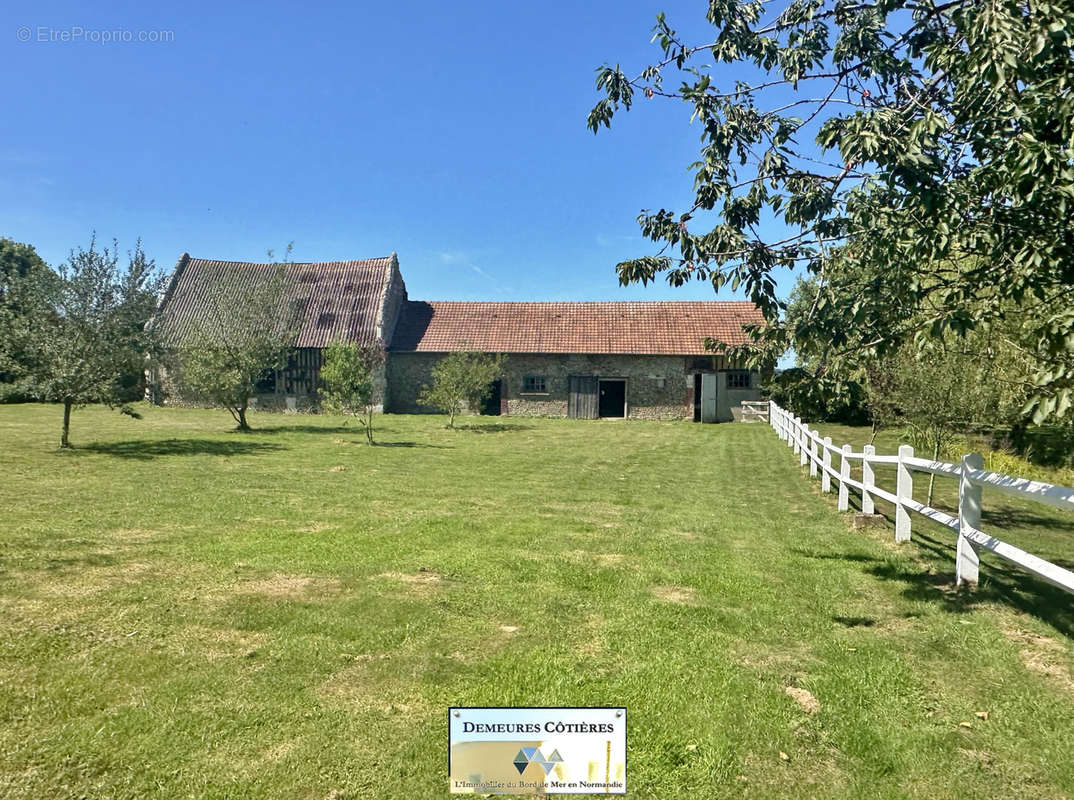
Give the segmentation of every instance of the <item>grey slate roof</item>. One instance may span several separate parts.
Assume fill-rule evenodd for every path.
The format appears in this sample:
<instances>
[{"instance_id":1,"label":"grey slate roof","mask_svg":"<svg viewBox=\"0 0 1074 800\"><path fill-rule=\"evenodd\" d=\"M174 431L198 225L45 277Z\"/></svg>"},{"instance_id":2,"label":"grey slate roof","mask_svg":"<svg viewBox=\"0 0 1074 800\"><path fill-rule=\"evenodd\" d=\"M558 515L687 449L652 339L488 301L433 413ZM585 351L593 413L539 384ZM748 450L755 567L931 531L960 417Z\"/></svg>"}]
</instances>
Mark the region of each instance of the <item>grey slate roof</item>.
<instances>
[{"instance_id":1,"label":"grey slate roof","mask_svg":"<svg viewBox=\"0 0 1074 800\"><path fill-rule=\"evenodd\" d=\"M372 259L313 263L289 263L284 268L290 301L296 301L302 310L301 322L294 347L320 348L337 339L369 346L377 341L378 328L382 323L383 301L395 260L394 256ZM253 282L269 280L278 265L198 259L185 254L180 259L154 321L167 343L177 344L200 323L204 323L208 306L206 295L214 287L236 292Z\"/></svg>"}]
</instances>

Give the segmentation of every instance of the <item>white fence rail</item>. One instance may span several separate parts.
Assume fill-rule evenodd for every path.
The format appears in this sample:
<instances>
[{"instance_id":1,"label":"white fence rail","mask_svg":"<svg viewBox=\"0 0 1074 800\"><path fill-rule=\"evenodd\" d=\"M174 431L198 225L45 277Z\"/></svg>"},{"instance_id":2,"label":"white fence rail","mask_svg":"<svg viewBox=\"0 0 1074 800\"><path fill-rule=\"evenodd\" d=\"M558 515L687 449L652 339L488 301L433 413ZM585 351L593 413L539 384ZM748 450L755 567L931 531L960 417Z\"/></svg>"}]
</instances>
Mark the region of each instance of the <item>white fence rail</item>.
<instances>
[{"instance_id":1,"label":"white fence rail","mask_svg":"<svg viewBox=\"0 0 1074 800\"><path fill-rule=\"evenodd\" d=\"M977 583L979 576L979 552L986 550L1067 591L1074 592L1074 573L1002 541L980 530L982 488L986 487L1055 507L1074 511L1074 489L985 471L982 457L977 454L966 454L958 465L915 457L912 446L901 445L897 455L878 455L872 446L865 446L861 452L854 452L849 444L837 446L774 402L769 402L768 423L796 454L802 466L809 466L810 477L820 474L822 491L831 492L833 479L837 484L839 511L849 510L849 489L857 489L861 494L862 513L874 513L874 498L884 499L895 506L895 541L909 541L911 534L911 511L956 531L956 583ZM959 504L957 517L915 501L912 496L914 471L958 479L959 483ZM896 490L893 494L875 485L874 465L894 465L896 469ZM851 463L861 461L862 481L851 479ZM839 458L839 469L833 468L833 454Z\"/></svg>"},{"instance_id":2,"label":"white fence rail","mask_svg":"<svg viewBox=\"0 0 1074 800\"><path fill-rule=\"evenodd\" d=\"M769 401L744 401L740 403L741 411L741 421L744 422L770 421L769 406Z\"/></svg>"}]
</instances>

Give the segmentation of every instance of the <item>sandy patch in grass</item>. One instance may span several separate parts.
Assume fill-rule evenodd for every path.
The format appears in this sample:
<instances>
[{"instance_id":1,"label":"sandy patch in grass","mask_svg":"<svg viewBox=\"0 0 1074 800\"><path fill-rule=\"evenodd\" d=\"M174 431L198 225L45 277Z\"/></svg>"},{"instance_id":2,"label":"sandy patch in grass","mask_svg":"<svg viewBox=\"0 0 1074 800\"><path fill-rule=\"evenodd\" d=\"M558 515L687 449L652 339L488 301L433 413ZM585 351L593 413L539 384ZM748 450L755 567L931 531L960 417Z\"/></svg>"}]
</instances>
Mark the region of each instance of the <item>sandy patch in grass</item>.
<instances>
[{"instance_id":1,"label":"sandy patch in grass","mask_svg":"<svg viewBox=\"0 0 1074 800\"><path fill-rule=\"evenodd\" d=\"M266 749L262 755L261 760L275 763L285 759L297 748L297 743L293 740L285 740L274 745Z\"/></svg>"},{"instance_id":2,"label":"sandy patch in grass","mask_svg":"<svg viewBox=\"0 0 1074 800\"><path fill-rule=\"evenodd\" d=\"M604 617L595 613L587 616L584 623L581 627L582 640L576 649L582 655L591 657L602 654L606 649L606 638L604 632L606 621Z\"/></svg>"},{"instance_id":3,"label":"sandy patch in grass","mask_svg":"<svg viewBox=\"0 0 1074 800\"><path fill-rule=\"evenodd\" d=\"M513 635L520 629L519 626L511 625L500 625L499 628L502 632L508 635Z\"/></svg>"},{"instance_id":4,"label":"sandy patch in grass","mask_svg":"<svg viewBox=\"0 0 1074 800\"><path fill-rule=\"evenodd\" d=\"M1069 661L1065 647L1054 638L1017 629L1004 629L1003 632L1006 637L1020 646L1019 657L1027 670L1049 678L1070 694L1074 694L1074 679L1067 664L1058 663L1060 659Z\"/></svg>"},{"instance_id":5,"label":"sandy patch in grass","mask_svg":"<svg viewBox=\"0 0 1074 800\"><path fill-rule=\"evenodd\" d=\"M268 597L291 599L303 598L339 589L339 580L281 573L275 573L266 578L243 581L236 586L234 592L241 595L258 595Z\"/></svg>"},{"instance_id":6,"label":"sandy patch in grass","mask_svg":"<svg viewBox=\"0 0 1074 800\"><path fill-rule=\"evenodd\" d=\"M385 717L399 717L410 719L429 716L430 709L425 701L420 698L414 686L409 685L398 675L393 675L391 684L385 685L383 678L378 679L369 669L371 661L355 663L331 675L318 687L318 694L329 700L343 704L351 711L359 713L370 713Z\"/></svg>"},{"instance_id":7,"label":"sandy patch in grass","mask_svg":"<svg viewBox=\"0 0 1074 800\"><path fill-rule=\"evenodd\" d=\"M637 557L618 553L594 553L584 550L576 549L563 553L564 559L577 563L590 563L595 562L602 567L620 567L634 565L637 561ZM545 557L539 554L539 558Z\"/></svg>"},{"instance_id":8,"label":"sandy patch in grass","mask_svg":"<svg viewBox=\"0 0 1074 800\"><path fill-rule=\"evenodd\" d=\"M784 688L784 693L791 697L806 713L813 714L819 711L821 707L819 702L813 694L806 689L794 686L788 686Z\"/></svg>"},{"instance_id":9,"label":"sandy patch in grass","mask_svg":"<svg viewBox=\"0 0 1074 800\"><path fill-rule=\"evenodd\" d=\"M85 565L66 570L61 573L31 572L24 573L25 580L32 585L34 590L43 596L53 598L79 599L91 597L106 592L112 591L136 582L144 576L153 571L153 564L137 561L100 566Z\"/></svg>"},{"instance_id":10,"label":"sandy patch in grass","mask_svg":"<svg viewBox=\"0 0 1074 800\"><path fill-rule=\"evenodd\" d=\"M991 765L995 758L989 752L973 749L958 748L958 752L962 755L979 763L985 766Z\"/></svg>"},{"instance_id":11,"label":"sandy patch in grass","mask_svg":"<svg viewBox=\"0 0 1074 800\"><path fill-rule=\"evenodd\" d=\"M736 660L743 665L763 675L776 676L783 682L792 684L797 681L803 680L808 667L817 663L807 647L789 642L776 645L769 645L751 642L747 644L748 649L740 650L736 655Z\"/></svg>"},{"instance_id":12,"label":"sandy patch in grass","mask_svg":"<svg viewBox=\"0 0 1074 800\"><path fill-rule=\"evenodd\" d=\"M341 526L335 524L321 523L315 523L308 526L297 528L298 533L318 533L337 529Z\"/></svg>"},{"instance_id":13,"label":"sandy patch in grass","mask_svg":"<svg viewBox=\"0 0 1074 800\"><path fill-rule=\"evenodd\" d=\"M264 633L229 628L217 629L195 625L184 627L178 640L184 645L188 643L209 661L233 658L251 658L264 649L270 637Z\"/></svg>"},{"instance_id":14,"label":"sandy patch in grass","mask_svg":"<svg viewBox=\"0 0 1074 800\"><path fill-rule=\"evenodd\" d=\"M405 573L394 571L382 573L377 577L388 579L399 583L415 594L423 595L428 594L436 590L442 582L442 576L433 571L423 569L416 573Z\"/></svg>"},{"instance_id":15,"label":"sandy patch in grass","mask_svg":"<svg viewBox=\"0 0 1074 800\"><path fill-rule=\"evenodd\" d=\"M665 602L683 605L698 605L698 602L695 589L691 587L679 586L654 586L651 591L654 597Z\"/></svg>"}]
</instances>

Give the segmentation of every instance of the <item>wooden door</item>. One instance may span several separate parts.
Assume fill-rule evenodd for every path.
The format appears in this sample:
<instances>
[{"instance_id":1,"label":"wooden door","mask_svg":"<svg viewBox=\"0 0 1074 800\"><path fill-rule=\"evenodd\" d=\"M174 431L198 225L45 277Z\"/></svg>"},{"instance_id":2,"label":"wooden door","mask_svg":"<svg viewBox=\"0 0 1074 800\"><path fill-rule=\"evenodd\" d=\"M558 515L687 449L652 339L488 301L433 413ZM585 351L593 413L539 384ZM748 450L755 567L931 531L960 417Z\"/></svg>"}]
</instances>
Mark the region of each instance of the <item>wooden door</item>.
<instances>
[{"instance_id":1,"label":"wooden door","mask_svg":"<svg viewBox=\"0 0 1074 800\"><path fill-rule=\"evenodd\" d=\"M708 423L717 422L717 374L706 373L702 375L701 392L701 421Z\"/></svg>"},{"instance_id":2,"label":"wooden door","mask_svg":"<svg viewBox=\"0 0 1074 800\"><path fill-rule=\"evenodd\" d=\"M569 376L568 416L572 418L595 419L598 415L598 378L594 376Z\"/></svg>"}]
</instances>

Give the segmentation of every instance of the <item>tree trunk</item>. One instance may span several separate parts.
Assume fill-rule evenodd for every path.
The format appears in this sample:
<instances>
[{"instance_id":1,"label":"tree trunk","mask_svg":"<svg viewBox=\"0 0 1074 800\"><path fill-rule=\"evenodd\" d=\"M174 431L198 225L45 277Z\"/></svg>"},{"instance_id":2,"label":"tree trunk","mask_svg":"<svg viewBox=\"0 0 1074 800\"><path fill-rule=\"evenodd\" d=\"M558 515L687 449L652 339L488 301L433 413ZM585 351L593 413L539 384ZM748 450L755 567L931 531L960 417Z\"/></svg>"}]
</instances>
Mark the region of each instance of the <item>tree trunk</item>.
<instances>
[{"instance_id":1,"label":"tree trunk","mask_svg":"<svg viewBox=\"0 0 1074 800\"><path fill-rule=\"evenodd\" d=\"M61 439L61 448L70 448L69 437L70 418L72 407L72 403L69 401L64 401L64 411L62 432Z\"/></svg>"},{"instance_id":2,"label":"tree trunk","mask_svg":"<svg viewBox=\"0 0 1074 800\"><path fill-rule=\"evenodd\" d=\"M246 418L246 414L248 403L245 399L238 409L238 431L249 432L251 429L248 424Z\"/></svg>"},{"instance_id":3,"label":"tree trunk","mask_svg":"<svg viewBox=\"0 0 1074 800\"><path fill-rule=\"evenodd\" d=\"M367 408L366 412L365 429L365 433L368 445L373 445L374 443L372 421L373 413L372 408Z\"/></svg>"},{"instance_id":4,"label":"tree trunk","mask_svg":"<svg viewBox=\"0 0 1074 800\"><path fill-rule=\"evenodd\" d=\"M450 408L449 413L449 422L447 427L452 430L454 426L455 410Z\"/></svg>"},{"instance_id":5,"label":"tree trunk","mask_svg":"<svg viewBox=\"0 0 1074 800\"><path fill-rule=\"evenodd\" d=\"M930 476L927 495L926 505L931 506L935 481L935 473L930 473ZM938 461L940 450L940 444L938 441L934 443L933 454L933 461Z\"/></svg>"},{"instance_id":6,"label":"tree trunk","mask_svg":"<svg viewBox=\"0 0 1074 800\"><path fill-rule=\"evenodd\" d=\"M1012 445L1017 453L1022 456L1025 452L1026 436L1028 427L1025 422L1020 420L1011 426L1009 437Z\"/></svg>"}]
</instances>

